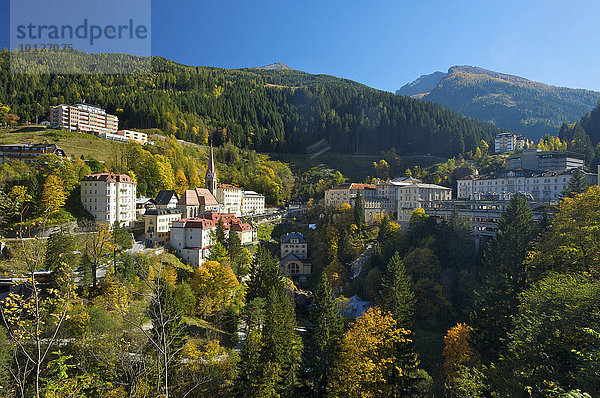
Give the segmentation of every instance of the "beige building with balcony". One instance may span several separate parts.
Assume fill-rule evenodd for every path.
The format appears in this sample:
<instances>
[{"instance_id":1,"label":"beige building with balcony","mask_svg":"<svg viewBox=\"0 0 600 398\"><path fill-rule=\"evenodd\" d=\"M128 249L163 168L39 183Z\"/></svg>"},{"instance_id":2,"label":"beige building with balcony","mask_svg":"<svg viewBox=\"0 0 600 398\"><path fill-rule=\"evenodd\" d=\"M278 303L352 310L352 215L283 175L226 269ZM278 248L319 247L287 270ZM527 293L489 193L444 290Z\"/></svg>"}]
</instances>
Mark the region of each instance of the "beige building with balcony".
<instances>
[{"instance_id":1,"label":"beige building with balcony","mask_svg":"<svg viewBox=\"0 0 600 398\"><path fill-rule=\"evenodd\" d=\"M402 177L391 180L374 184L359 184L353 183L340 185L325 191L325 205L338 207L347 202L354 207L357 195L360 192L364 208L365 222L372 223L385 215L396 218L403 225L407 225L414 210L420 208L432 208L440 205L442 201L452 200L452 189L437 185L423 183L419 180L408 177Z\"/></svg>"},{"instance_id":2,"label":"beige building with balcony","mask_svg":"<svg viewBox=\"0 0 600 398\"><path fill-rule=\"evenodd\" d=\"M87 104L81 103L73 106L69 105L59 105L51 109L50 114L50 127L54 129L64 129L69 131L73 131L98 135L102 133L117 133L118 127L118 116L107 114L104 109Z\"/></svg>"},{"instance_id":3,"label":"beige building with balcony","mask_svg":"<svg viewBox=\"0 0 600 398\"><path fill-rule=\"evenodd\" d=\"M135 142L141 145L144 145L148 143L148 135L145 133L129 130L118 130L116 135L119 135L125 138L130 141Z\"/></svg>"}]
</instances>

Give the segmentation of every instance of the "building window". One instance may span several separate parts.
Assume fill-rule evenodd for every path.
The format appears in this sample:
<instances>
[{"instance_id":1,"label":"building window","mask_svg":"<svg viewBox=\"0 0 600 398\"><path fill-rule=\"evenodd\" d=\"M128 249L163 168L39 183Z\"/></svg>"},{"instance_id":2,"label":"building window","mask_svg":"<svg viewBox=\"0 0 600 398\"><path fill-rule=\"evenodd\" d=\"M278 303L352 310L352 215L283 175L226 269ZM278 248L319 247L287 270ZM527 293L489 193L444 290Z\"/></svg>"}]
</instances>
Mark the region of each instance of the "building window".
<instances>
[{"instance_id":1,"label":"building window","mask_svg":"<svg viewBox=\"0 0 600 398\"><path fill-rule=\"evenodd\" d=\"M288 266L289 274L293 275L294 274L299 274L299 265L296 263L290 263Z\"/></svg>"}]
</instances>

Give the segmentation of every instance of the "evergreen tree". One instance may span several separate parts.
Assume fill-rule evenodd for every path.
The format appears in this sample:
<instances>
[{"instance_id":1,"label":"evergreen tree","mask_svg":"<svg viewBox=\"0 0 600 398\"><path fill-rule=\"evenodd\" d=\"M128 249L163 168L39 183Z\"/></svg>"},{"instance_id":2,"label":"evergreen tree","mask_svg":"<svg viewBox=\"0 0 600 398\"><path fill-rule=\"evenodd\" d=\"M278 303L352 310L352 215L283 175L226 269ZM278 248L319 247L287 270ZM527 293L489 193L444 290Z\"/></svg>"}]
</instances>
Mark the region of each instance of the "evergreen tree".
<instances>
[{"instance_id":1,"label":"evergreen tree","mask_svg":"<svg viewBox=\"0 0 600 398\"><path fill-rule=\"evenodd\" d=\"M379 293L379 298L382 310L391 314L396 321L398 327L407 331L410 337L414 321L414 310L415 298L411 287L412 283L411 277L407 273L403 262L397 251L388 263L386 271L382 278L381 289ZM422 390L421 385L430 377L422 370L418 369L417 356L412 338L396 343L396 362L403 371L400 375L395 368L390 376L390 383L394 385L394 396L414 396Z\"/></svg>"},{"instance_id":2,"label":"evergreen tree","mask_svg":"<svg viewBox=\"0 0 600 398\"><path fill-rule=\"evenodd\" d=\"M354 213L355 224L357 225L359 233L363 231L364 224L365 220L364 209L364 205L360 191L359 189L355 200Z\"/></svg>"},{"instance_id":3,"label":"evergreen tree","mask_svg":"<svg viewBox=\"0 0 600 398\"><path fill-rule=\"evenodd\" d=\"M229 254L230 262L232 265L236 264L236 260L240 255L242 251L242 247L240 238L233 227L230 227L227 242L227 250Z\"/></svg>"},{"instance_id":4,"label":"evergreen tree","mask_svg":"<svg viewBox=\"0 0 600 398\"><path fill-rule=\"evenodd\" d=\"M377 240L380 244L384 242L390 238L391 230L390 218L388 214L384 214L384 216L382 217L379 230Z\"/></svg>"},{"instance_id":5,"label":"evergreen tree","mask_svg":"<svg viewBox=\"0 0 600 398\"><path fill-rule=\"evenodd\" d=\"M511 317L516 313L518 305L518 296L526 288L526 276L524 262L526 255L536 231L532 212L525 198L520 195L515 195L509 202L498 223L498 231L496 237L490 241L484 255L484 263L487 273L486 286L479 296L478 309L474 319L478 346L479 350L488 361L494 360L500 351L506 344L507 335L511 329Z\"/></svg>"},{"instance_id":6,"label":"evergreen tree","mask_svg":"<svg viewBox=\"0 0 600 398\"><path fill-rule=\"evenodd\" d=\"M76 248L75 241L73 237L64 230L64 228L60 228L49 236L46 245L46 249L44 261L44 265L45 269L52 271L51 282L54 286L52 287L60 289L60 281L63 281L66 275L61 274L66 270L70 269L76 264L76 255L72 253ZM66 268L61 265L61 263L67 264Z\"/></svg>"},{"instance_id":7,"label":"evergreen tree","mask_svg":"<svg viewBox=\"0 0 600 398\"><path fill-rule=\"evenodd\" d=\"M323 396L326 391L329 375L334 358L338 350L338 346L343 334L343 320L338 306L333 293L332 288L325 273L323 274L314 296L314 300L310 315L310 319L315 325L315 331L310 335L309 346L307 350L307 367L309 370L312 387L317 396Z\"/></svg>"},{"instance_id":8,"label":"evergreen tree","mask_svg":"<svg viewBox=\"0 0 600 398\"><path fill-rule=\"evenodd\" d=\"M252 330L247 330L247 336L244 344L240 352L240 359L238 365L238 370L235 384L237 392L236 396L241 397L248 398L256 396L254 391L256 380L258 380L260 376L261 364L260 356L261 340L261 333L260 329L254 329Z\"/></svg>"},{"instance_id":9,"label":"evergreen tree","mask_svg":"<svg viewBox=\"0 0 600 398\"><path fill-rule=\"evenodd\" d=\"M386 271L382 279L381 290L379 292L382 310L389 312L393 315L399 327L407 329L412 329L414 318L414 294L411 288L411 277L407 275L405 267L401 258L397 251L388 263Z\"/></svg>"},{"instance_id":10,"label":"evergreen tree","mask_svg":"<svg viewBox=\"0 0 600 398\"><path fill-rule=\"evenodd\" d=\"M217 242L211 246L210 251L208 258L209 261L221 262L228 258L227 253L227 252L225 248L220 242Z\"/></svg>"},{"instance_id":11,"label":"evergreen tree","mask_svg":"<svg viewBox=\"0 0 600 398\"><path fill-rule=\"evenodd\" d=\"M287 397L292 396L293 390L298 382L298 373L302 348L302 340L295 331L296 327L295 312L290 298L281 284L272 287L266 302L265 322L262 332L262 343L260 355L261 363L265 372L262 374L270 376L260 381L259 386L274 380L275 389L280 396Z\"/></svg>"},{"instance_id":12,"label":"evergreen tree","mask_svg":"<svg viewBox=\"0 0 600 398\"><path fill-rule=\"evenodd\" d=\"M133 247L133 240L131 235L126 228L121 226L118 221L115 221L112 228L111 233L111 245L113 249L113 270L116 270L117 266L117 256L120 251L130 249Z\"/></svg>"},{"instance_id":13,"label":"evergreen tree","mask_svg":"<svg viewBox=\"0 0 600 398\"><path fill-rule=\"evenodd\" d=\"M279 266L277 261L263 246L259 246L256 253L254 261L250 267L249 280L247 283L246 299L246 303L250 303L254 298L261 298L266 299L272 287L278 285L283 285L283 281L281 280Z\"/></svg>"},{"instance_id":14,"label":"evergreen tree","mask_svg":"<svg viewBox=\"0 0 600 398\"><path fill-rule=\"evenodd\" d=\"M228 241L224 226L222 219L219 219L216 228L214 232L214 240L222 245L223 249L224 248L228 247Z\"/></svg>"},{"instance_id":15,"label":"evergreen tree","mask_svg":"<svg viewBox=\"0 0 600 398\"><path fill-rule=\"evenodd\" d=\"M564 197L572 198L579 194L584 193L589 188L590 184L588 180L585 176L580 169L575 169L572 174L572 176L569 181L566 187L562 190L561 194L561 198L566 198Z\"/></svg>"},{"instance_id":16,"label":"evergreen tree","mask_svg":"<svg viewBox=\"0 0 600 398\"><path fill-rule=\"evenodd\" d=\"M251 268L246 297L247 311L253 314L246 313L248 339L240 358L238 382L244 386L250 386L250 390L242 392L242 396L255 397L270 396L291 396L297 383L302 343L295 330L296 326L295 313L291 299L287 293L276 261L265 248L259 247L255 261ZM264 315L262 308L264 304Z\"/></svg>"}]
</instances>

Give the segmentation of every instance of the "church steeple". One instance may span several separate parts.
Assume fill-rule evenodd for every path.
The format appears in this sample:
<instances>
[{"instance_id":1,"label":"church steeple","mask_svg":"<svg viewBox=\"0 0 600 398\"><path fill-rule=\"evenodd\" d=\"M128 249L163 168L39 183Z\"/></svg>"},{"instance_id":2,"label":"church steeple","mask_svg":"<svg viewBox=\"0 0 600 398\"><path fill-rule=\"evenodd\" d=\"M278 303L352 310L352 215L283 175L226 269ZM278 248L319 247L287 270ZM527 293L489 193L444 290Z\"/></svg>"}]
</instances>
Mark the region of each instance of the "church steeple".
<instances>
[{"instance_id":1,"label":"church steeple","mask_svg":"<svg viewBox=\"0 0 600 398\"><path fill-rule=\"evenodd\" d=\"M214 162L214 155L213 151L212 140L211 139L210 148L210 156L209 160L206 174L205 179L205 185L208 190L214 195L216 195L217 187L217 174Z\"/></svg>"}]
</instances>

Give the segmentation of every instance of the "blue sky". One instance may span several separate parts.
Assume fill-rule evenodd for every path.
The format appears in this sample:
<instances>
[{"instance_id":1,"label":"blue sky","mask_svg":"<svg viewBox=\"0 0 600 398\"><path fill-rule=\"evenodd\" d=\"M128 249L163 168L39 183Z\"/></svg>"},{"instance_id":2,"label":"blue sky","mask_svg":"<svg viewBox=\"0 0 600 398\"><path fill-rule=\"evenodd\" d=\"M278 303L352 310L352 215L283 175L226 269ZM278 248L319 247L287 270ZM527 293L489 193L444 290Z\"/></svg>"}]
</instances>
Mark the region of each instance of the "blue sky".
<instances>
[{"instance_id":1,"label":"blue sky","mask_svg":"<svg viewBox=\"0 0 600 398\"><path fill-rule=\"evenodd\" d=\"M236 68L282 62L294 68L312 73L323 73L351 79L379 89L393 91L420 75L462 64L478 66L555 85L600 90L600 23L600 1L488 0L356 1L350 0L256 1L156 0L152 2L152 53L187 64ZM9 45L8 0L0 0L0 49Z\"/></svg>"}]
</instances>

